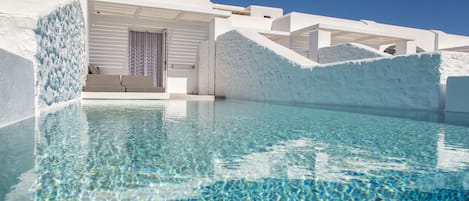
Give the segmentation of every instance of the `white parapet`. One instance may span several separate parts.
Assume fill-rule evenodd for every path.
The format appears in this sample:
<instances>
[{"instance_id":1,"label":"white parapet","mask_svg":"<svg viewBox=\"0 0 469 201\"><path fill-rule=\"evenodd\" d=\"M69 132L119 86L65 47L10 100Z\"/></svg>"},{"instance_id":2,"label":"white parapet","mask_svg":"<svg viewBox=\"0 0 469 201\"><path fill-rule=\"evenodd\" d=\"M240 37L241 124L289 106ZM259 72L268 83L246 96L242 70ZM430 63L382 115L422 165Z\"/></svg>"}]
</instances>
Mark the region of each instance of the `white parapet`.
<instances>
[{"instance_id":1,"label":"white parapet","mask_svg":"<svg viewBox=\"0 0 469 201\"><path fill-rule=\"evenodd\" d=\"M219 37L217 41L217 80L216 85L218 90L223 91L226 98L235 99L278 102L370 107L379 108L416 109L432 111L440 111L444 106L443 89L447 76L469 76L469 54L439 53L416 54L403 56L375 58L340 62L327 64L318 64L278 44L275 45L268 43L268 39L259 34L249 34L238 30L229 32ZM230 87L219 88L219 81Z\"/></svg>"},{"instance_id":2,"label":"white parapet","mask_svg":"<svg viewBox=\"0 0 469 201\"><path fill-rule=\"evenodd\" d=\"M446 111L451 112L460 112L469 113L469 77L448 77L447 81L446 90Z\"/></svg>"}]
</instances>

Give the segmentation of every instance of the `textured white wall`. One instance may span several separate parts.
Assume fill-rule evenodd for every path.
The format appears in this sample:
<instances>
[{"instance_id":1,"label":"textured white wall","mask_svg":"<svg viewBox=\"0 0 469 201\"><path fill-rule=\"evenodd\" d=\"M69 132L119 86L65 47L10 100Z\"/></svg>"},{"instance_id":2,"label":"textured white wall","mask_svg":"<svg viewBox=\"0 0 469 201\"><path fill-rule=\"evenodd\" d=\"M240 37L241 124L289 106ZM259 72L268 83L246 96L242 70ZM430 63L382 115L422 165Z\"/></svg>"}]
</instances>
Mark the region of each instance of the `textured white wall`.
<instances>
[{"instance_id":1,"label":"textured white wall","mask_svg":"<svg viewBox=\"0 0 469 201\"><path fill-rule=\"evenodd\" d=\"M223 90L227 98L267 101L325 104L387 108L436 110L441 109L441 93L440 84L445 68L440 68L442 61L440 54L425 54L345 62L337 64L304 66L297 64L294 59L287 59L270 48L255 42L257 39L240 33L236 31L232 31L219 37L217 41L217 75L223 75L220 79L227 86ZM463 68L468 70L469 65Z\"/></svg>"},{"instance_id":2,"label":"textured white wall","mask_svg":"<svg viewBox=\"0 0 469 201\"><path fill-rule=\"evenodd\" d=\"M447 77L454 76L464 76L469 75L469 54L467 53L445 52L440 52L442 62L440 66L440 72L442 75L440 81L440 85L445 85L447 81Z\"/></svg>"},{"instance_id":3,"label":"textured white wall","mask_svg":"<svg viewBox=\"0 0 469 201\"><path fill-rule=\"evenodd\" d=\"M47 15L59 7L78 0L49 0L45 1L29 0L2 0L0 3L0 27L0 48L34 61L34 56L37 50L35 34L32 30L36 28L38 19L42 16ZM79 0L83 3L87 0Z\"/></svg>"},{"instance_id":4,"label":"textured white wall","mask_svg":"<svg viewBox=\"0 0 469 201\"><path fill-rule=\"evenodd\" d=\"M37 39L37 52L35 56L37 65L36 69L37 105L38 109L44 109L50 106L72 100L80 97L81 89L83 85L87 71L86 27L82 9L79 1L73 1L72 3L61 6L47 15L39 18L37 23L37 27L34 31Z\"/></svg>"},{"instance_id":5,"label":"textured white wall","mask_svg":"<svg viewBox=\"0 0 469 201\"><path fill-rule=\"evenodd\" d=\"M5 14L7 15L0 15L0 48L1 48L17 55L24 57L28 59L33 60L37 49L36 44L35 33L31 30L36 27L37 20L33 18L29 17L24 17L11 15Z\"/></svg>"},{"instance_id":6,"label":"textured white wall","mask_svg":"<svg viewBox=\"0 0 469 201\"><path fill-rule=\"evenodd\" d=\"M373 58L391 56L385 53L382 53L374 49L360 44L350 43L335 45L334 46L324 47L319 49L319 63L323 64L330 63L345 61Z\"/></svg>"},{"instance_id":7,"label":"textured white wall","mask_svg":"<svg viewBox=\"0 0 469 201\"><path fill-rule=\"evenodd\" d=\"M18 121L34 115L34 102L35 98L34 87L34 71L33 62L24 58L11 53L4 50L0 49L0 103L0 126Z\"/></svg>"}]
</instances>

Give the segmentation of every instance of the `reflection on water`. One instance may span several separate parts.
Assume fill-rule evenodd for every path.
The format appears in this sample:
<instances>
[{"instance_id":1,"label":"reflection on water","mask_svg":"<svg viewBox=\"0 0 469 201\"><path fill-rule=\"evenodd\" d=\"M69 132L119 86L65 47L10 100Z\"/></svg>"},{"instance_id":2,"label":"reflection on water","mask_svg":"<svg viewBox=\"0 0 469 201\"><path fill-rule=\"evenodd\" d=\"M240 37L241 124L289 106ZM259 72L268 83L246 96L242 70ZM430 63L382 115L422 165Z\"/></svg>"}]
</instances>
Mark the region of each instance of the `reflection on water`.
<instances>
[{"instance_id":1,"label":"reflection on water","mask_svg":"<svg viewBox=\"0 0 469 201\"><path fill-rule=\"evenodd\" d=\"M32 118L0 129L0 201L9 198L15 198L18 200L22 200L23 196L20 194L25 194L24 191L28 191L30 185L34 183L34 179L31 181L20 175L29 175L33 169L35 160L34 153L34 130L35 122L34 118Z\"/></svg>"},{"instance_id":2,"label":"reflection on water","mask_svg":"<svg viewBox=\"0 0 469 201\"><path fill-rule=\"evenodd\" d=\"M23 166L5 180L0 181L0 199L16 200L22 196L37 200L177 200L183 199L228 200L279 200L292 199L371 200L375 199L392 200L469 200L469 127L441 123L443 118L437 114L418 112L405 112L401 117L398 112L359 111L326 108L304 107L233 101L201 102L182 101L142 102L94 102L83 105L71 105L61 111L43 115L37 119L36 140L33 126L18 129L25 135L14 135L12 129L0 129L0 135L31 142L28 146L10 146L6 149L0 149L0 158L8 161L8 165L1 170ZM12 157L17 152L23 150L26 157Z\"/></svg>"}]
</instances>

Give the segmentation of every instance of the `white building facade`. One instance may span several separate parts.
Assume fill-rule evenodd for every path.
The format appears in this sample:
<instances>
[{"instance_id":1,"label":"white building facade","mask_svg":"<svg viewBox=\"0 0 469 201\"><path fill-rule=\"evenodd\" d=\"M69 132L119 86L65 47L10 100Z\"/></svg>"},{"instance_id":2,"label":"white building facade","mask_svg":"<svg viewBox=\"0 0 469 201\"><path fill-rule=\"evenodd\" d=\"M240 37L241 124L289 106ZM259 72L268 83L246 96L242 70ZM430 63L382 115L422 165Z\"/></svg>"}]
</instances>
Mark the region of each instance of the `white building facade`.
<instances>
[{"instance_id":1,"label":"white building facade","mask_svg":"<svg viewBox=\"0 0 469 201\"><path fill-rule=\"evenodd\" d=\"M165 33L165 46L164 51L165 57L165 86L168 93L182 93L206 95L217 95L215 91L216 52L215 45L218 36L231 30L238 29L247 29L259 32L266 37L318 63L322 63L319 59L319 49L331 46L349 43L354 43L363 45L383 53L387 48L391 48L394 55L403 55L442 50L467 51L465 47L469 45L469 37L447 34L440 31L424 30L383 24L366 20L355 21L295 12L284 15L282 8L276 8L257 6L243 7L215 4L207 0L187 1L183 0L173 1L156 0L152 1L138 0L131 1L121 0L90 0L88 4L89 10L89 62L101 68L102 74L121 75L128 75L128 43L129 31L135 31Z\"/></svg>"}]
</instances>

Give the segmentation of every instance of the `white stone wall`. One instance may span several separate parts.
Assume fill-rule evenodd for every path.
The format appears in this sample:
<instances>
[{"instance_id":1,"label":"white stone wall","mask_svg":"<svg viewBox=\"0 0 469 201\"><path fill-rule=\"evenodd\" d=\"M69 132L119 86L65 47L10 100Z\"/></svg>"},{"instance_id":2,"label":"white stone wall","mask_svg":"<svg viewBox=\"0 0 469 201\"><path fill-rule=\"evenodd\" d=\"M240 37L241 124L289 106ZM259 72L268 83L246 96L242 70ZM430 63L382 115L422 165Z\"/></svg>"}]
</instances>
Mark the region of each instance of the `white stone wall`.
<instances>
[{"instance_id":1,"label":"white stone wall","mask_svg":"<svg viewBox=\"0 0 469 201\"><path fill-rule=\"evenodd\" d=\"M440 82L441 85L445 85L447 81L447 77L452 76L458 76L469 75L469 53L443 52L439 53L441 54L442 63L440 66L440 73L442 74Z\"/></svg>"},{"instance_id":2,"label":"white stone wall","mask_svg":"<svg viewBox=\"0 0 469 201\"><path fill-rule=\"evenodd\" d=\"M382 53L372 48L368 47L364 45L352 43L341 44L327 47L319 48L319 63L323 64L330 63L346 61L364 59L391 56L385 53Z\"/></svg>"},{"instance_id":3,"label":"white stone wall","mask_svg":"<svg viewBox=\"0 0 469 201\"><path fill-rule=\"evenodd\" d=\"M48 15L40 18L37 23L37 27L34 31L37 41L37 46L36 61L37 65L36 69L37 104L40 110L58 103L66 102L80 97L80 93L84 82L87 71L86 34L86 27L82 9L79 0L59 7Z\"/></svg>"},{"instance_id":4,"label":"white stone wall","mask_svg":"<svg viewBox=\"0 0 469 201\"><path fill-rule=\"evenodd\" d=\"M230 86L223 89L224 94L227 98L251 100L296 103L306 103L387 108L434 110L440 110L442 105L440 84L442 77L446 76L444 65L441 54L424 54L386 58L381 58L357 61L353 61L327 65L314 65L308 66L300 65L293 59L286 58L270 48L255 42L256 38L235 31L231 31L219 37L217 41L217 82L223 82L225 86ZM468 69L469 65L463 68Z\"/></svg>"}]
</instances>

